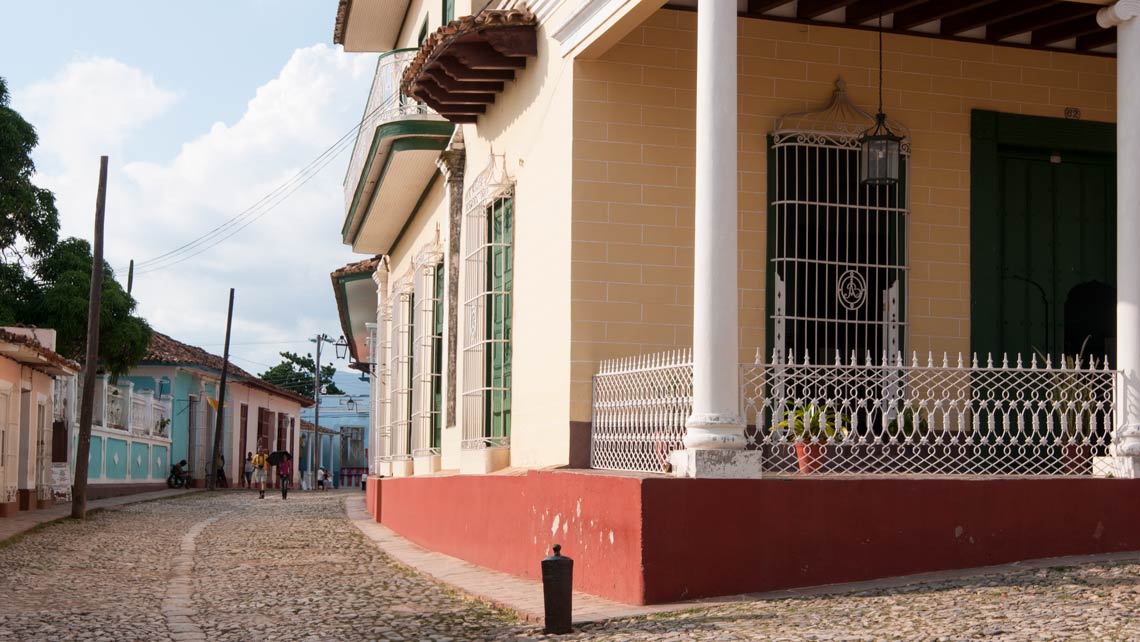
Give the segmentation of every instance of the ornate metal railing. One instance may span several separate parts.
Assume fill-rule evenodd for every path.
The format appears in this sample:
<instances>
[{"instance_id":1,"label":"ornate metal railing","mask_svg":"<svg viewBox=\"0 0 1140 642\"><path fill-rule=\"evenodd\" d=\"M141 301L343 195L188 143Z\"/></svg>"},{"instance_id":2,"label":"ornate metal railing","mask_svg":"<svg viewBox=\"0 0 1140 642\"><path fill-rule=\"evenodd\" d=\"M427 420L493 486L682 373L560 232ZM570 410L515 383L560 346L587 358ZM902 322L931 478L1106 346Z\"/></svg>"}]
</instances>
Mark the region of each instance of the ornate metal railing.
<instances>
[{"instance_id":1,"label":"ornate metal railing","mask_svg":"<svg viewBox=\"0 0 1140 642\"><path fill-rule=\"evenodd\" d=\"M692 395L692 352L688 349L603 361L593 381L593 415L591 441L591 467L600 469L663 472L666 468L669 452L682 448L686 420L691 413Z\"/></svg>"},{"instance_id":2,"label":"ornate metal railing","mask_svg":"<svg viewBox=\"0 0 1140 642\"><path fill-rule=\"evenodd\" d=\"M92 422L96 426L104 429L128 432L133 435L154 438L169 439L172 414L172 401L168 395L158 398L149 390L135 391L133 382L128 381L118 384L112 384L107 376L99 375L96 382L96 391Z\"/></svg>"},{"instance_id":3,"label":"ornate metal railing","mask_svg":"<svg viewBox=\"0 0 1140 642\"><path fill-rule=\"evenodd\" d=\"M415 56L419 49L400 49L383 54L379 57L370 92L361 121L359 132L355 141L344 183L345 207L350 208L378 126L393 121L412 119L443 119L425 105L401 94L400 81L406 68Z\"/></svg>"},{"instance_id":4,"label":"ornate metal railing","mask_svg":"<svg viewBox=\"0 0 1140 642\"><path fill-rule=\"evenodd\" d=\"M910 359L835 359L834 364L818 365L789 360L741 365L741 399L749 448L762 450L762 473L773 474L1067 475L1089 476L1106 472L1094 469L1097 457L1107 455L1112 442L1117 373L1096 360L1064 358L1058 363L1036 359L926 359L923 364L914 356ZM667 469L668 453L678 448L691 407L691 360L687 352L604 362L594 381L592 467L660 473Z\"/></svg>"}]
</instances>

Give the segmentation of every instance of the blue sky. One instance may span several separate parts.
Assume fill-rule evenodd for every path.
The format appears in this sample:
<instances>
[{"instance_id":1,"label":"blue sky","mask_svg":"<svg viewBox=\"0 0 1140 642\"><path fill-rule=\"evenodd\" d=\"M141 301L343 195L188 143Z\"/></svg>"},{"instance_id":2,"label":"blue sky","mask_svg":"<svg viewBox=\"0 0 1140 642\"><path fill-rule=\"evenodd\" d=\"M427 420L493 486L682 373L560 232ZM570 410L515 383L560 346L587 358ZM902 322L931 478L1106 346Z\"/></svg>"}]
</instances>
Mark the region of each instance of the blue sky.
<instances>
[{"instance_id":1,"label":"blue sky","mask_svg":"<svg viewBox=\"0 0 1140 642\"><path fill-rule=\"evenodd\" d=\"M164 87L174 90L183 98L156 122L146 137L132 139L123 150L134 157L169 157L188 136L207 129L216 121L232 122L241 116L254 88L275 77L295 49L319 43L331 44L337 0L199 0L194 2L106 0L95 2L76 0L35 0L31 2L8 2L0 12L0 73L15 88L48 78L74 59L96 56L112 58L161 79Z\"/></svg>"},{"instance_id":2,"label":"blue sky","mask_svg":"<svg viewBox=\"0 0 1140 642\"><path fill-rule=\"evenodd\" d=\"M41 0L6 4L0 11L0 76L7 78L14 107L39 130L36 182L56 192L63 234L90 238L99 154L110 155L106 257L124 284L128 260L143 261L173 249L220 224L283 184L357 123L363 111L375 63L375 54L347 54L331 43L337 0L248 0L181 2L110 0L95 2ZM220 354L228 288L237 287L233 351L237 364L255 373L276 362L278 350L305 352L312 346L303 339L319 331L338 337L340 329L328 274L336 267L360 259L339 241L347 150L279 206L225 242L178 265L136 276L134 292L143 315L160 331Z\"/></svg>"}]
</instances>

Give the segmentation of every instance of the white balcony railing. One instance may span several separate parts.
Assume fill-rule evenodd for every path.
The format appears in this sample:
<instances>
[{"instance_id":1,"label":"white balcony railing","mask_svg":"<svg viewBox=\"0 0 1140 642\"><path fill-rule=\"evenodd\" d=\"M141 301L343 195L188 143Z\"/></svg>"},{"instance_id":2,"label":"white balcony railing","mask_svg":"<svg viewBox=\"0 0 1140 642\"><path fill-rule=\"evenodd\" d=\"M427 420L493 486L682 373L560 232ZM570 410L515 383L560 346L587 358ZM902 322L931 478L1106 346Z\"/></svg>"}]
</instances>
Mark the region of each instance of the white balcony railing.
<instances>
[{"instance_id":1,"label":"white balcony railing","mask_svg":"<svg viewBox=\"0 0 1140 642\"><path fill-rule=\"evenodd\" d=\"M911 359L839 360L826 366L788 361L741 365L741 397L750 448L763 450L761 469L766 474L1064 475L1089 476L1105 471L1094 470L1095 458L1108 454L1112 442L1117 372L1104 367L1104 361L1013 359L926 359L924 366L913 355ZM679 449L692 402L692 361L688 351L604 362L594 380L591 464L595 468L665 472L670 451Z\"/></svg>"},{"instance_id":2,"label":"white balcony railing","mask_svg":"<svg viewBox=\"0 0 1140 642\"><path fill-rule=\"evenodd\" d=\"M444 119L425 105L400 94L400 84L404 71L419 49L399 49L381 55L378 61L371 89L361 121L360 129L355 142L344 182L344 191L346 212L350 208L378 126L390 122L404 120L442 120Z\"/></svg>"},{"instance_id":3,"label":"white balcony railing","mask_svg":"<svg viewBox=\"0 0 1140 642\"><path fill-rule=\"evenodd\" d=\"M112 383L106 375L97 376L92 421L93 425L107 430L118 431L136 436L161 439L170 439L170 428L172 413L172 400L168 394L159 399L150 390L134 391L134 382L126 381L117 385Z\"/></svg>"}]
</instances>

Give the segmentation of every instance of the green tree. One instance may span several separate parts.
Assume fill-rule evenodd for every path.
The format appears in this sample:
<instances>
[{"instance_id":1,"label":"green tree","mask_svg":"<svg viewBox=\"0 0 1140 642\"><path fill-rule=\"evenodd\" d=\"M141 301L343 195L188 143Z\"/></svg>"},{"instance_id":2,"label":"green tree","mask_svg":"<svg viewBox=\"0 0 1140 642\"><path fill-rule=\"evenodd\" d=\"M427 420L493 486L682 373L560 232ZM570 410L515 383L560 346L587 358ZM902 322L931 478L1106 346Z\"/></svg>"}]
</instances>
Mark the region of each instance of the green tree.
<instances>
[{"instance_id":1,"label":"green tree","mask_svg":"<svg viewBox=\"0 0 1140 642\"><path fill-rule=\"evenodd\" d=\"M33 260L47 256L58 240L59 218L52 192L37 186L31 181L36 169L30 155L38 140L34 127L9 106L10 101L6 81L0 77L0 263L25 267L28 258ZM10 266L7 278L12 276Z\"/></svg>"},{"instance_id":2,"label":"green tree","mask_svg":"<svg viewBox=\"0 0 1140 642\"><path fill-rule=\"evenodd\" d=\"M314 398L314 376L315 362L311 353L303 356L290 352L281 352L282 362L257 376L262 379L310 398ZM320 375L322 394L337 395L346 394L333 383L333 377L336 372L335 365L322 365Z\"/></svg>"},{"instance_id":3,"label":"green tree","mask_svg":"<svg viewBox=\"0 0 1140 642\"><path fill-rule=\"evenodd\" d=\"M68 238L58 244L54 250L36 263L34 272L39 286L29 298L22 315L26 323L53 328L57 331L57 351L71 358L81 360L85 357L88 299L93 259L89 243L82 239ZM148 323L134 314L137 303L115 279L113 270L105 263L101 305L99 358L103 368L116 377L125 373L144 357L153 332Z\"/></svg>"}]
</instances>

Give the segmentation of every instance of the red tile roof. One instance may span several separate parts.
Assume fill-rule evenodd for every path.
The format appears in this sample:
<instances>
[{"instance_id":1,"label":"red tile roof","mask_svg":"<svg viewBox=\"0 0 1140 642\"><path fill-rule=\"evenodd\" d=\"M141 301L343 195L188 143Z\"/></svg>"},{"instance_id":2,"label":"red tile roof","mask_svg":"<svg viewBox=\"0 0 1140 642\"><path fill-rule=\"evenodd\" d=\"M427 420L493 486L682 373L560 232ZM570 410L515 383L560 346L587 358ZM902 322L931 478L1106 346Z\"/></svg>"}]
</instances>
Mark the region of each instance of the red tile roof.
<instances>
[{"instance_id":1,"label":"red tile roof","mask_svg":"<svg viewBox=\"0 0 1140 642\"><path fill-rule=\"evenodd\" d=\"M59 369L77 372L81 371L81 365L41 345L35 338L13 333L6 330L0 329L0 342L19 345L29 348L49 364ZM35 364L25 364L34 368Z\"/></svg>"},{"instance_id":2,"label":"red tile roof","mask_svg":"<svg viewBox=\"0 0 1140 642\"><path fill-rule=\"evenodd\" d=\"M223 358L208 352L198 347L186 344L176 340L165 334L155 331L142 362L154 364L167 364L190 365L221 372L223 364ZM312 406L314 402L308 397L265 381L230 363L227 370L237 381L268 392L297 402L304 407Z\"/></svg>"}]
</instances>

